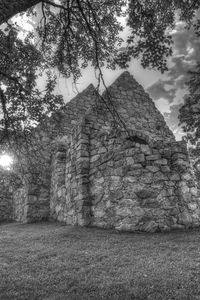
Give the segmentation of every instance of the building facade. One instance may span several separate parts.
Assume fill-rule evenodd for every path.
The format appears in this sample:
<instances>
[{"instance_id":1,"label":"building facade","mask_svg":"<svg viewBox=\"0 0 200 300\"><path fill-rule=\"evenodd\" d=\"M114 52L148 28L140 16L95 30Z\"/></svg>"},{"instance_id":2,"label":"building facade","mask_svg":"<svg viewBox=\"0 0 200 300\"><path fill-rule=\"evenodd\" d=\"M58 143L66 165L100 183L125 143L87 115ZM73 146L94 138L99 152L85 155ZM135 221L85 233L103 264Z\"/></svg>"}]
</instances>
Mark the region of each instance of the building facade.
<instances>
[{"instance_id":1,"label":"building facade","mask_svg":"<svg viewBox=\"0 0 200 300\"><path fill-rule=\"evenodd\" d=\"M200 225L200 196L190 164L185 142L176 142L174 136L167 126L162 115L156 108L149 96L128 72L124 72L100 97L92 85L69 102L62 111L55 113L47 120L46 124L41 124L36 128L33 148L36 155L33 164L27 170L27 175L22 187L13 193L13 219L24 222L37 222L45 219L61 221L67 224L86 226L94 226L129 231L144 231L151 232L196 227Z\"/></svg>"}]
</instances>

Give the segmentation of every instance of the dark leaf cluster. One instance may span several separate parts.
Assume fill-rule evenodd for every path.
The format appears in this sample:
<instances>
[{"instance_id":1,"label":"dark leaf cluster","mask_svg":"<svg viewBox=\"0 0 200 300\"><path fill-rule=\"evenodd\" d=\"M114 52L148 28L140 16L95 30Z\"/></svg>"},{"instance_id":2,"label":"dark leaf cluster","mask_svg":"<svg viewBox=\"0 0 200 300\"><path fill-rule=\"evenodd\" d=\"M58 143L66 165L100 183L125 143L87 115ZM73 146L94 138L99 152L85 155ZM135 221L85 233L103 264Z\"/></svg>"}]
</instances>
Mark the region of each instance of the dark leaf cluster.
<instances>
[{"instance_id":1,"label":"dark leaf cluster","mask_svg":"<svg viewBox=\"0 0 200 300\"><path fill-rule=\"evenodd\" d=\"M198 63L195 69L195 70L189 72L190 78L190 79L187 83L189 93L185 99L184 105L181 107L180 112L179 118L185 133L187 133L187 138L192 144L196 144L198 141L200 137L200 63Z\"/></svg>"},{"instance_id":2,"label":"dark leaf cluster","mask_svg":"<svg viewBox=\"0 0 200 300\"><path fill-rule=\"evenodd\" d=\"M1 110L0 117L1 127L5 128L7 134L12 131L19 131L28 130L42 120L43 120L46 115L60 107L64 103L61 96L54 95L53 91L56 84L56 77L51 72L41 53L34 45L31 41L30 37L26 37L25 40L18 39L18 31L12 28L6 32L0 31L1 44L0 45L0 94ZM46 79L46 86L44 91L41 91L38 87L38 82L43 75Z\"/></svg>"}]
</instances>

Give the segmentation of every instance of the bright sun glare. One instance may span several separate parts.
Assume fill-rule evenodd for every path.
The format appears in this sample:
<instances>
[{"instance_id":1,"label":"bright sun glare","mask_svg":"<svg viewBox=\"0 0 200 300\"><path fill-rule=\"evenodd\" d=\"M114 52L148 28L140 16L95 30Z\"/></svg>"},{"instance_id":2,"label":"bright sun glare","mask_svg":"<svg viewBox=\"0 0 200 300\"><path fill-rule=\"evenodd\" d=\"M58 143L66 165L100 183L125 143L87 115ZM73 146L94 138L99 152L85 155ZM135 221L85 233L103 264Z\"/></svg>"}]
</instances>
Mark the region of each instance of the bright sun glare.
<instances>
[{"instance_id":1,"label":"bright sun glare","mask_svg":"<svg viewBox=\"0 0 200 300\"><path fill-rule=\"evenodd\" d=\"M4 168L8 168L6 169L10 168L13 162L13 161L12 157L6 154L4 154L0 156L0 166Z\"/></svg>"}]
</instances>

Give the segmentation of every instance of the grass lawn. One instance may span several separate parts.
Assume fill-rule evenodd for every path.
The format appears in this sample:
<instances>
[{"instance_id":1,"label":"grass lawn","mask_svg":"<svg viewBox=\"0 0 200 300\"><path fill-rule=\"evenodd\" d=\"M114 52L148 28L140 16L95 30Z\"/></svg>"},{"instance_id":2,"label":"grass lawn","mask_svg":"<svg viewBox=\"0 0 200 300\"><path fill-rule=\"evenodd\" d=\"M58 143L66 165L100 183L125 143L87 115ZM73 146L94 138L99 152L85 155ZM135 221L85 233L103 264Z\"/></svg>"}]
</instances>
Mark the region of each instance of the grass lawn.
<instances>
[{"instance_id":1,"label":"grass lawn","mask_svg":"<svg viewBox=\"0 0 200 300\"><path fill-rule=\"evenodd\" d=\"M1 224L0 229L0 300L13 299L41 300L78 299L84 300L95 299L110 299L165 300L180 299L178 300L200 299L200 231L177 232L161 234L142 234L120 233L109 230L103 230L92 228L85 228L66 226L56 223L46 223L26 225L11 223L13 224Z\"/></svg>"}]
</instances>

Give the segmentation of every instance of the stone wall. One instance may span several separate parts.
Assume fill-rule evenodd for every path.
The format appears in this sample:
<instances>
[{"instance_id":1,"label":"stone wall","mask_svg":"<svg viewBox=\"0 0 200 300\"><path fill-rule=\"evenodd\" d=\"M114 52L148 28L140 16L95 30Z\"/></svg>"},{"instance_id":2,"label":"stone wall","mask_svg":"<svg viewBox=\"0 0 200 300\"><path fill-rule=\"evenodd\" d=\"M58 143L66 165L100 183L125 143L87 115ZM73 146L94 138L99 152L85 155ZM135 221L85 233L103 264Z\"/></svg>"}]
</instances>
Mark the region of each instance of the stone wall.
<instances>
[{"instance_id":1,"label":"stone wall","mask_svg":"<svg viewBox=\"0 0 200 300\"><path fill-rule=\"evenodd\" d=\"M36 158L28 175L28 180L23 189L17 191L15 201L15 215L17 220L28 222L41 220L47 218L64 222L75 225L87 225L121 230L154 232L159 230L163 231L173 229L200 226L200 196L191 172L186 146L183 142L175 142L175 138L167 126L162 115L157 109L150 98L128 72L124 72L106 91L99 102L94 88L90 86L66 105L64 109L54 114L46 122L47 131L42 124L35 130L34 150L36 154Z\"/></svg>"},{"instance_id":2,"label":"stone wall","mask_svg":"<svg viewBox=\"0 0 200 300\"><path fill-rule=\"evenodd\" d=\"M12 191L11 187L9 185L9 180L6 179L6 175L4 178L4 172L2 172L0 171L0 210L0 222L12 220L13 212L13 206Z\"/></svg>"},{"instance_id":3,"label":"stone wall","mask_svg":"<svg viewBox=\"0 0 200 300\"><path fill-rule=\"evenodd\" d=\"M174 136L168 128L162 116L156 108L150 98L126 71L103 95L104 99L110 97L123 120L127 125L127 130L114 126L112 117L101 102L96 107L89 110L85 116L66 141L54 155L53 166L51 206L51 214L53 218L71 224L87 225L133 231L149 231L166 230L198 226L200 221L199 197L194 178L192 176L188 159L186 145L181 142L175 142Z\"/></svg>"},{"instance_id":4,"label":"stone wall","mask_svg":"<svg viewBox=\"0 0 200 300\"><path fill-rule=\"evenodd\" d=\"M69 224L88 225L90 221L90 203L88 186L89 182L88 178L89 174L89 128L83 120L82 124L77 127L67 141L65 141L65 145L60 145L53 158L52 169L52 174L51 193L50 204L51 218L68 223Z\"/></svg>"},{"instance_id":5,"label":"stone wall","mask_svg":"<svg viewBox=\"0 0 200 300\"><path fill-rule=\"evenodd\" d=\"M27 205L28 193L26 185L22 186L24 187L19 188L14 192L13 197L13 204L14 202L13 211L13 220L20 222L27 222L27 213L28 207Z\"/></svg>"},{"instance_id":6,"label":"stone wall","mask_svg":"<svg viewBox=\"0 0 200 300\"><path fill-rule=\"evenodd\" d=\"M37 221L48 220L49 216L49 186L48 188L43 184L44 185L37 184L39 185L33 184L33 180L30 184L30 182L25 184L21 187L16 190L13 194L13 219L20 222L27 223L35 222Z\"/></svg>"},{"instance_id":7,"label":"stone wall","mask_svg":"<svg viewBox=\"0 0 200 300\"><path fill-rule=\"evenodd\" d=\"M36 128L31 137L29 144L32 146L27 149L22 145L23 152L27 153L27 157L22 157L25 166L24 175L24 181L27 181L22 189L16 191L14 196L15 202L15 219L25 222L34 222L44 220L48 218L51 214L51 218L55 218L56 214L54 209L59 210L59 205L53 204L50 198L54 198L52 191L50 197L51 177L52 179L53 187L57 179L57 175L56 170L54 173L54 153L63 138L68 146L69 137L73 135L73 131L76 126L84 116L89 109L95 104L96 98L96 92L93 85L89 85L85 90L65 105L63 109L54 113ZM60 190L57 195L61 202ZM58 213L59 217L57 218L60 220L64 218L59 215L62 213ZM55 179L51 174L53 169L53 175L55 172ZM75 165L76 159L72 157ZM58 183L59 189L61 189L60 184L62 183ZM72 195L76 191L73 188ZM62 215L66 214L63 209ZM72 145L72 150L76 143ZM50 211L50 201L52 210ZM59 162L57 167L59 170Z\"/></svg>"},{"instance_id":8,"label":"stone wall","mask_svg":"<svg viewBox=\"0 0 200 300\"><path fill-rule=\"evenodd\" d=\"M173 133L169 129L162 115L155 106L154 102L144 90L142 86L127 72L123 72L118 78L102 95L108 104L112 103L116 109L126 127L129 129L135 130L139 135L139 131L143 135L148 136L152 140L164 140L170 142L176 141ZM112 121L112 117L108 113L107 119Z\"/></svg>"},{"instance_id":9,"label":"stone wall","mask_svg":"<svg viewBox=\"0 0 200 300\"><path fill-rule=\"evenodd\" d=\"M165 143L158 141L150 142L148 137L142 136L137 137L137 132L129 130L130 138L125 132L117 133L113 130L109 123L100 118L94 124L93 119L88 117L84 124L80 125L71 137L67 147L62 145L55 153L52 167L53 171L51 197L51 217L56 220L62 221L68 224L86 225L130 231L161 231L199 226L200 222L200 196L190 169L186 146L184 142Z\"/></svg>"},{"instance_id":10,"label":"stone wall","mask_svg":"<svg viewBox=\"0 0 200 300\"><path fill-rule=\"evenodd\" d=\"M91 216L91 225L106 228L114 228L119 230L140 231L150 231L150 232L199 226L200 222L200 199L194 179L190 171L190 167L187 155L186 145L181 142L175 142L170 144L157 142L150 144L132 141L124 137L117 138L107 131L102 135L103 126L100 126L98 135L96 130L91 134L90 163L90 196L92 197Z\"/></svg>"},{"instance_id":11,"label":"stone wall","mask_svg":"<svg viewBox=\"0 0 200 300\"><path fill-rule=\"evenodd\" d=\"M13 194L19 187L21 183L21 181L19 177L13 170L9 170L2 168L0 168L0 222L5 221L10 221L14 219L15 209L15 201L13 198ZM20 201L21 198L19 197L18 201Z\"/></svg>"}]
</instances>

